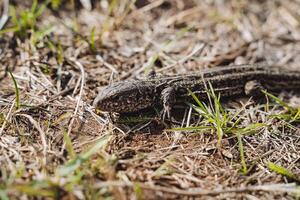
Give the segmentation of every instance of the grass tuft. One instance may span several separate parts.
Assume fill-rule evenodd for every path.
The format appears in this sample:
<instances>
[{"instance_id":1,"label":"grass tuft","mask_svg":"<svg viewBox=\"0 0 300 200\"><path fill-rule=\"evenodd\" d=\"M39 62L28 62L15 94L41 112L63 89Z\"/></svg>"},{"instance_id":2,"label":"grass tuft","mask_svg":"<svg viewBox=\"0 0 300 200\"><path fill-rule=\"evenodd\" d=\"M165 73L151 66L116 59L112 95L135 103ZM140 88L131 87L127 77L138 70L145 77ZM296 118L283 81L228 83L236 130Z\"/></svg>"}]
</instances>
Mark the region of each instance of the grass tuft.
<instances>
[{"instance_id":1,"label":"grass tuft","mask_svg":"<svg viewBox=\"0 0 300 200\"><path fill-rule=\"evenodd\" d=\"M211 124L214 129L216 130L218 137L218 146L222 145L221 144L221 141L224 134L228 128L229 120L229 116L228 112L224 109L223 108L220 102L220 95L217 96L214 91L212 86L209 82L210 89L207 92L209 96L212 100L212 104L208 106L201 102L198 98L193 92L189 90L189 93L199 106L193 106L194 110L200 114L205 120L207 124Z\"/></svg>"},{"instance_id":2,"label":"grass tuft","mask_svg":"<svg viewBox=\"0 0 300 200\"><path fill-rule=\"evenodd\" d=\"M211 100L209 106L201 102L198 98L193 92L189 90L189 94L193 97L198 106L192 105L190 104L194 109L196 111L204 118L204 126L189 127L181 128L169 129L172 130L187 130L192 131L209 129L213 128L216 132L218 137L218 145L220 148L222 139L224 134L234 134L237 138L238 145L240 157L242 168L241 170L243 174L247 174L247 168L245 155L243 143L242 139L244 135L249 134L256 133L262 128L268 126L264 123L258 123L250 124L246 127L242 128L238 127L239 120L233 121L238 115L231 116L229 112L224 109L220 101L220 95L217 96L211 84L209 82L209 89L207 92L210 99Z\"/></svg>"},{"instance_id":3,"label":"grass tuft","mask_svg":"<svg viewBox=\"0 0 300 200\"><path fill-rule=\"evenodd\" d=\"M50 0L44 1L44 3L40 5L42 6L38 6L38 0L34 0L30 9L24 10L20 12L17 12L15 7L14 6L10 6L10 14L11 18L12 26L8 28L1 31L0 33L13 32L19 37L23 39L28 38L29 36L30 31L32 32L37 31L37 23L38 19L43 13Z\"/></svg>"},{"instance_id":4,"label":"grass tuft","mask_svg":"<svg viewBox=\"0 0 300 200\"><path fill-rule=\"evenodd\" d=\"M106 144L107 144L111 137L110 135L104 135L89 149L87 151L80 154L74 158L70 160L67 164L63 166L58 169L57 174L60 176L66 176L72 173L76 170L93 155L97 153L100 149L104 148ZM75 156L72 150L69 152L72 152L73 156ZM67 143L68 138L67 140L68 137L65 137Z\"/></svg>"},{"instance_id":5,"label":"grass tuft","mask_svg":"<svg viewBox=\"0 0 300 200\"><path fill-rule=\"evenodd\" d=\"M23 40L26 39L30 39L31 48L35 51L36 51L36 44L40 41L46 36L53 32L54 31L53 27L42 28L38 28L37 23L39 18L44 12L50 2L50 0L46 0L41 4L38 3L38 0L33 0L33 2L30 9L26 9L18 12L14 6L10 6L10 10L9 8L11 19L11 26L5 29L1 30L0 31L0 36L5 33L13 32L17 37Z\"/></svg>"}]
</instances>

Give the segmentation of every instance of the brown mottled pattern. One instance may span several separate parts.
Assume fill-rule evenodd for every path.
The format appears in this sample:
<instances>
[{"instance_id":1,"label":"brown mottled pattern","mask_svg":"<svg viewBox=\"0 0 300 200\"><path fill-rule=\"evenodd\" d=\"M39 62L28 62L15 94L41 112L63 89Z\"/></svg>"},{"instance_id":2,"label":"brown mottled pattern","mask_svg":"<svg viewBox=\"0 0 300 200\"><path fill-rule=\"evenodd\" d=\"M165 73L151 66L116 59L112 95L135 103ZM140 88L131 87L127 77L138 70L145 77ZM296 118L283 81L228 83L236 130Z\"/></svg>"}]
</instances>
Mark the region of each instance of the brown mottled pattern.
<instances>
[{"instance_id":1,"label":"brown mottled pattern","mask_svg":"<svg viewBox=\"0 0 300 200\"><path fill-rule=\"evenodd\" d=\"M209 83L211 84L215 92L223 97L229 97L239 95L245 95L244 86L250 81L256 81L268 90L291 89L300 89L300 71L290 71L277 66L271 66L260 64L255 64L253 65L244 65L220 67L200 72L196 72L189 74L171 76L159 77L142 80L128 81L118 82L106 87L104 90L99 93L94 102L94 106L102 110L106 111L123 113L126 112L135 112L145 108L151 107L155 105L164 105L164 99L173 103L191 98L188 94L187 88L189 89L199 96L200 99L206 99L207 97L206 93ZM166 89L173 92L172 96L166 93Z\"/></svg>"}]
</instances>

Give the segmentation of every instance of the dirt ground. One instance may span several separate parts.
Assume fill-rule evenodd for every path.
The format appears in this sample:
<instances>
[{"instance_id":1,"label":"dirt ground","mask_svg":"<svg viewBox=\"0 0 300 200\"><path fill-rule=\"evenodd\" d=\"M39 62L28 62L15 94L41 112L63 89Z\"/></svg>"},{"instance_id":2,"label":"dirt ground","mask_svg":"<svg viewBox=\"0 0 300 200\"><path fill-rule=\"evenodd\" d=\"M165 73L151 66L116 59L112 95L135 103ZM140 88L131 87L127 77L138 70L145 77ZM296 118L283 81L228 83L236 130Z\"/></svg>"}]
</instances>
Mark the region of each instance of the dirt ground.
<instances>
[{"instance_id":1,"label":"dirt ground","mask_svg":"<svg viewBox=\"0 0 300 200\"><path fill-rule=\"evenodd\" d=\"M264 103L257 103L247 97L222 102L223 113L217 115L213 105L208 105L212 118L198 116L193 112L197 120L187 121L188 107L178 123L173 123L166 129L157 116L146 117L140 112L134 119L143 119L142 122L130 123L118 121L120 117L114 113L107 113L92 107L92 103L98 92L112 82L145 78L153 70L159 75L182 74L223 65L265 63L271 66L278 65L295 70L300 69L300 2L296 0L268 0L264 1L248 0L147 0L125 1L111 0L91 1L61 0L37 1L1 0L0 39L0 199L238 199L300 199L300 125L300 94L296 91L282 91L273 97L266 95ZM221 120L221 126L210 120Z\"/></svg>"}]
</instances>

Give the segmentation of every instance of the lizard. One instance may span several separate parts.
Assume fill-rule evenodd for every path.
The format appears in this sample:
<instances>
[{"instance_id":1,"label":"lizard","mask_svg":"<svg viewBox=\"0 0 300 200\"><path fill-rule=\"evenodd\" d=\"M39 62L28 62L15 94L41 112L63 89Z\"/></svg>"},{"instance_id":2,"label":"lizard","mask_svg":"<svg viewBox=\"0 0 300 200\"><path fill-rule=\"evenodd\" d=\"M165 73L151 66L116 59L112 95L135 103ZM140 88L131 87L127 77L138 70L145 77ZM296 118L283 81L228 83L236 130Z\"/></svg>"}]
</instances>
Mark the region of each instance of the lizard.
<instances>
[{"instance_id":1,"label":"lizard","mask_svg":"<svg viewBox=\"0 0 300 200\"><path fill-rule=\"evenodd\" d=\"M123 81L117 82L110 85L103 89L94 100L93 106L103 111L122 113L127 113L136 112L146 108L158 106L163 106L163 113L170 116L170 110L175 103L182 102L192 98L189 91L193 92L201 101L208 100L207 89L208 82L212 87L214 92L222 97L227 97L229 98L242 95L253 96L258 94L264 89L272 91L300 89L300 70L289 70L282 67L269 65L260 63L261 64L251 64L217 67L197 72L179 75L155 77L141 80Z\"/></svg>"}]
</instances>

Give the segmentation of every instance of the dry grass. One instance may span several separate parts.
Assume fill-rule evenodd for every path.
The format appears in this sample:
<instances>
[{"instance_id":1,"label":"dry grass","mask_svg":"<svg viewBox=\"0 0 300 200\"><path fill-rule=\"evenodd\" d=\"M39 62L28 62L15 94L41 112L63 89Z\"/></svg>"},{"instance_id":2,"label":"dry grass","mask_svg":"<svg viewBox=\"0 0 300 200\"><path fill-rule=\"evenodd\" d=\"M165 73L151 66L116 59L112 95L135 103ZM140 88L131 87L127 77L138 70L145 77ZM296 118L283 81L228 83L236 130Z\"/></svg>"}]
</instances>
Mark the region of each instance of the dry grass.
<instances>
[{"instance_id":1,"label":"dry grass","mask_svg":"<svg viewBox=\"0 0 300 200\"><path fill-rule=\"evenodd\" d=\"M299 94L295 92L284 92L277 94L285 103L274 97L266 95L267 103L257 104L247 98L234 100L221 106L226 111L218 113L212 109L211 114L199 119L197 123L189 124L189 114L183 115L182 129L165 130L153 135L151 130L160 126L159 122L144 123L140 129L112 123L110 115L100 111L96 114L91 104L99 89L113 81L145 77L152 69L161 74L183 73L221 65L265 62L296 69L300 67L300 4L297 0L279 1L271 0L262 2L249 0L221 1L165 0L109 1L94 2L90 11L88 1L63 1L60 6L58 1L40 1L35 8L33 1L11 1L10 13L1 12L0 68L0 199L32 198L36 196L62 199L97 199L102 198L129 199L184 198L194 197L198 199L288 199L299 198L300 192L299 185L300 169ZM186 126L208 127L200 130L184 130ZM219 126L208 120L213 117L215 121L224 122ZM5 7L8 1L2 1L1 8ZM222 131L223 137L218 137L218 131Z\"/></svg>"}]
</instances>

